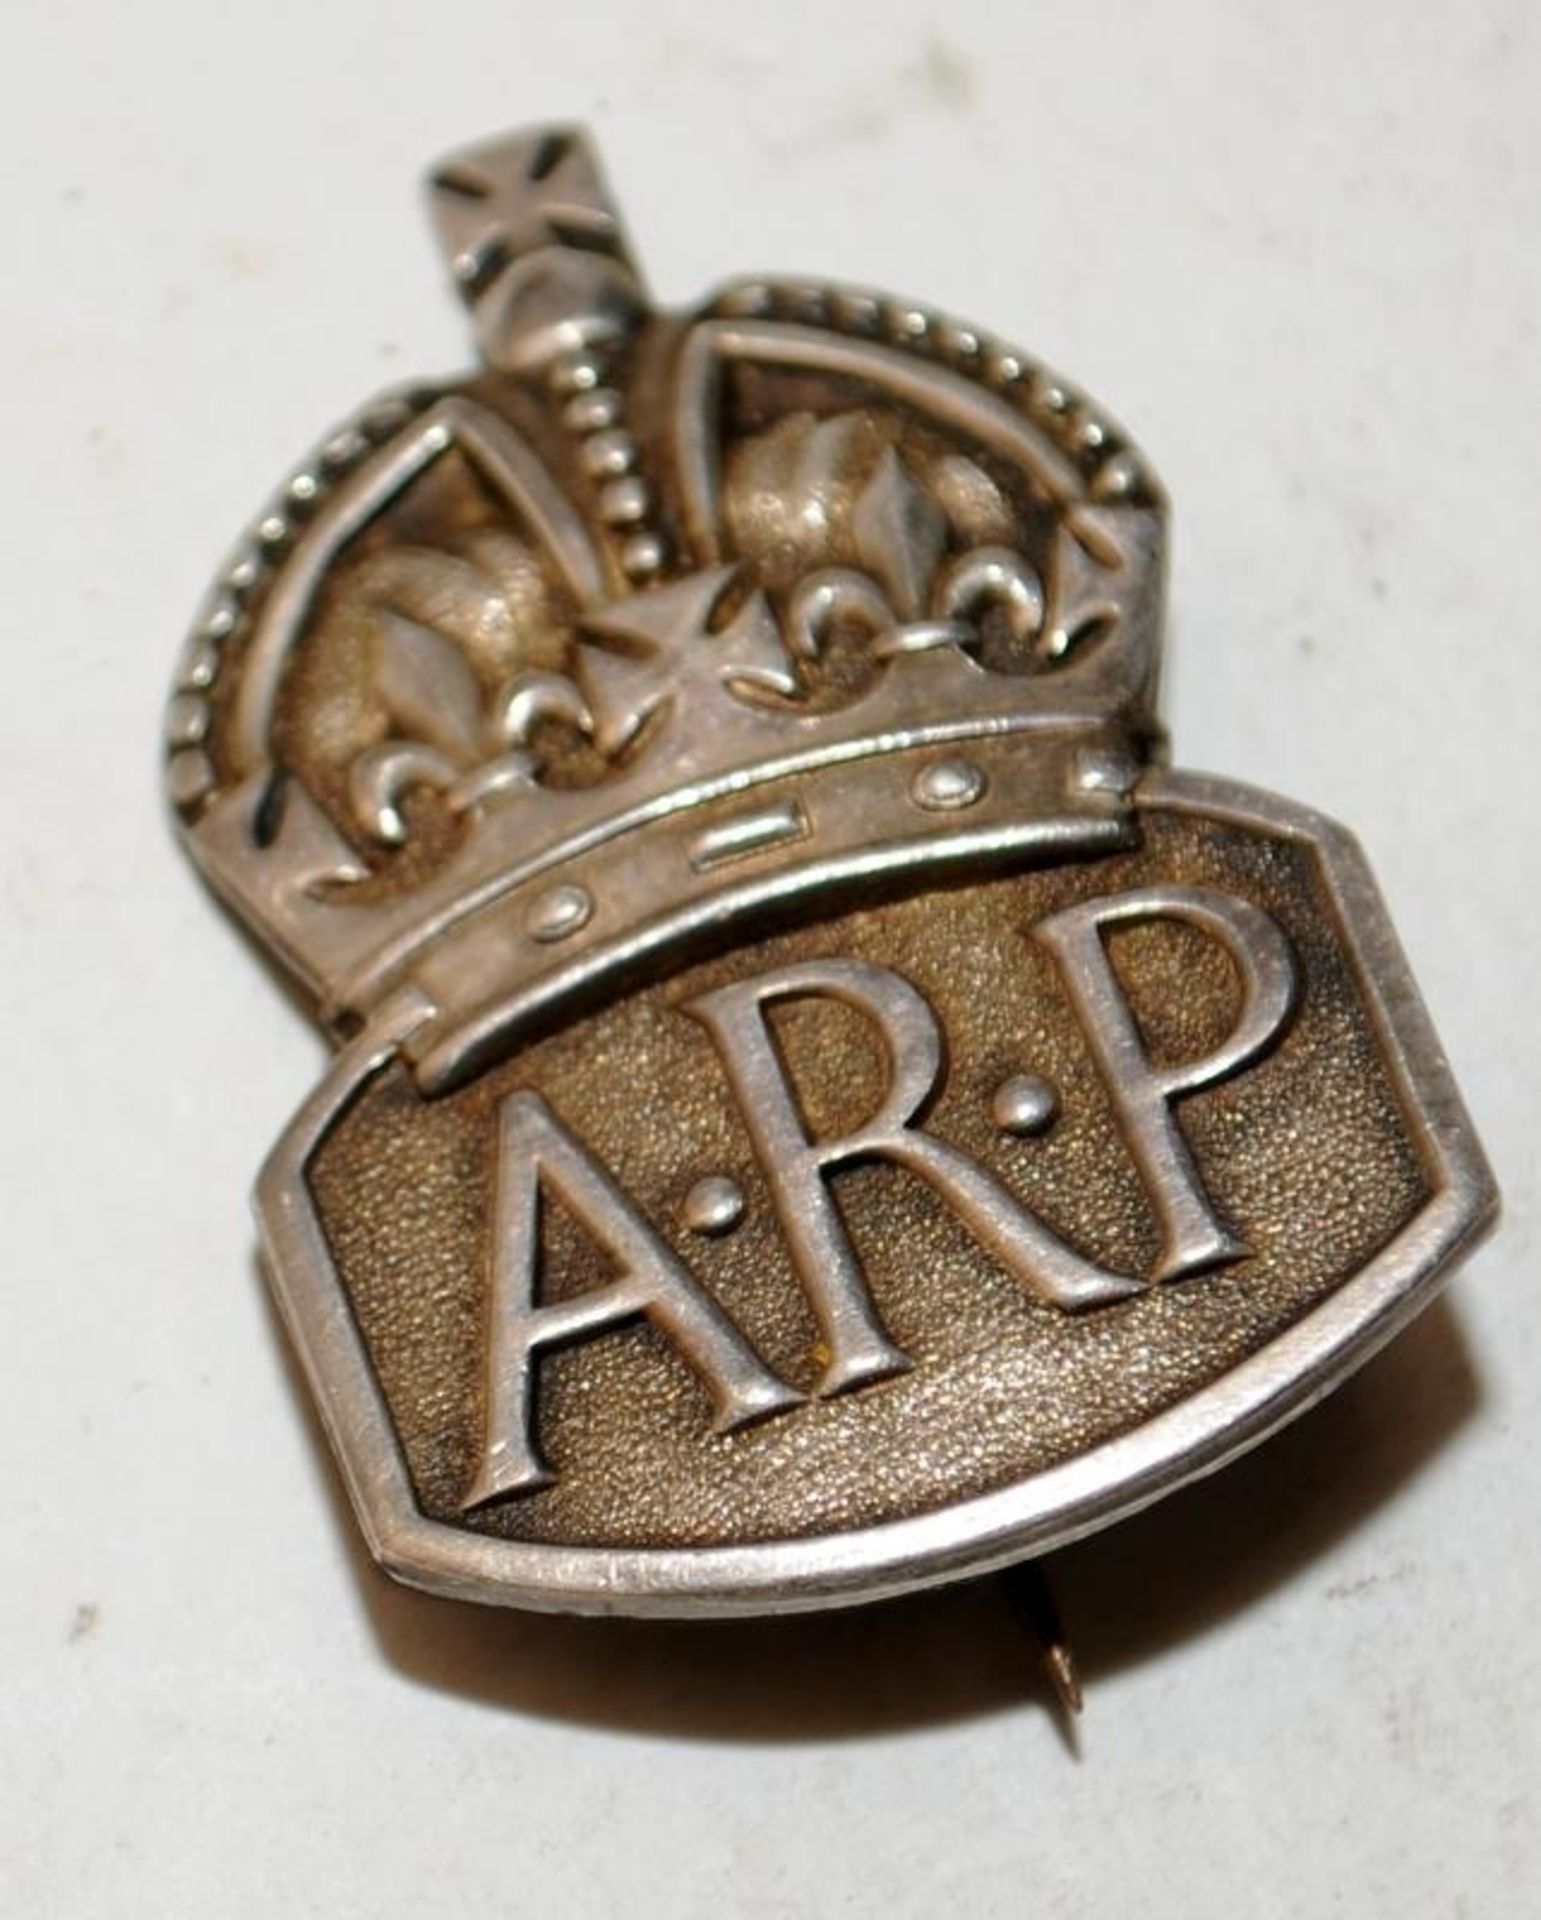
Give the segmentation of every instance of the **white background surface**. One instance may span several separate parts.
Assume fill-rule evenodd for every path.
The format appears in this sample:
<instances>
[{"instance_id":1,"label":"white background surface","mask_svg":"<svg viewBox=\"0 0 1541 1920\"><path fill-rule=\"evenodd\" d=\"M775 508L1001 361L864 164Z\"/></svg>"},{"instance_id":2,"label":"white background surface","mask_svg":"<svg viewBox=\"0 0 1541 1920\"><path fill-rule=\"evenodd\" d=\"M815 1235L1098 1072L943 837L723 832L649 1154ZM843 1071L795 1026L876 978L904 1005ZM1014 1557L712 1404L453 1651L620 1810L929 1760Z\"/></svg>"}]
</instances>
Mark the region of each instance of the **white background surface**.
<instances>
[{"instance_id":1,"label":"white background surface","mask_svg":"<svg viewBox=\"0 0 1541 1920\"><path fill-rule=\"evenodd\" d=\"M1535 1273L1538 635L1541 15L1517 4L884 4L400 5L274 0L260 7L8 0L0 29L4 595L0 724L4 1291L0 1338L0 1912L22 1916L453 1915L1528 1915L1541 1912L1540 1291ZM1058 1736L993 1588L779 1629L648 1630L478 1614L391 1590L363 1565L259 1287L243 1198L261 1155L320 1069L322 1047L204 895L174 848L155 790L159 710L182 628L225 545L291 461L356 398L392 378L458 365L469 341L429 243L414 183L441 149L508 124L570 114L595 122L656 290L672 300L754 266L830 273L919 293L1041 351L1132 424L1170 485L1177 511L1167 703L1180 761L1280 789L1351 821L1367 846L1507 1191L1508 1224L1437 1309L1333 1403L1238 1468L1060 1563L1091 1694L1078 1760Z\"/></svg>"}]
</instances>

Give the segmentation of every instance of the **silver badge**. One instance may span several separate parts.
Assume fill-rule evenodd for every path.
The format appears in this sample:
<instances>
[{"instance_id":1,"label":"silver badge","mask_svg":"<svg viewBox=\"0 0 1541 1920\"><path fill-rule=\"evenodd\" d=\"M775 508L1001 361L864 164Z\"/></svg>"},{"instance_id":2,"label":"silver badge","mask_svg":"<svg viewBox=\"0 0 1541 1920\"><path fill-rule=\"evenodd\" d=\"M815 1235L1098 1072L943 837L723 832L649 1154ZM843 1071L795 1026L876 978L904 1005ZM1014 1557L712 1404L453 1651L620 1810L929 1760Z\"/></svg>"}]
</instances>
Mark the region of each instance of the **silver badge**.
<instances>
[{"instance_id":1,"label":"silver badge","mask_svg":"<svg viewBox=\"0 0 1541 1920\"><path fill-rule=\"evenodd\" d=\"M391 393L348 422L290 477L218 581L182 663L170 719L169 789L209 881L312 996L341 1053L262 1174L258 1211L274 1284L373 1551L395 1575L441 1593L524 1606L663 1615L768 1612L865 1600L1017 1561L1111 1520L1241 1450L1323 1393L1403 1323L1493 1216L1494 1188L1360 855L1339 829L1294 804L1164 767L1156 708L1165 504L1144 457L1097 406L1033 360L932 311L858 290L790 282L737 283L685 314L653 310L584 137L554 129L465 150L433 174L434 217L475 323L483 363L465 377Z\"/></svg>"}]
</instances>

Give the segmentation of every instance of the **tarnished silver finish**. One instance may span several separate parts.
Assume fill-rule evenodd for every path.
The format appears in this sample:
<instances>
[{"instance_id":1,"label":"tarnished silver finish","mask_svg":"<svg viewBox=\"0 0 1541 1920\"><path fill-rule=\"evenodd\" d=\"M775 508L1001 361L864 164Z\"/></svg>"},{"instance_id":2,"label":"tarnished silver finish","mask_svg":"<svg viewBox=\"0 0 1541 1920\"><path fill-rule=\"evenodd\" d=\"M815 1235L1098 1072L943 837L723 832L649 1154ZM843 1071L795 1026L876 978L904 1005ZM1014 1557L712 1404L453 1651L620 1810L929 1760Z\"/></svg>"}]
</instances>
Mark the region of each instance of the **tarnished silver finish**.
<instances>
[{"instance_id":1,"label":"tarnished silver finish","mask_svg":"<svg viewBox=\"0 0 1541 1920\"><path fill-rule=\"evenodd\" d=\"M1493 1187L1359 856L1337 828L1289 804L1161 769L1155 706L1165 505L1126 434L1054 375L969 327L871 293L805 284L742 282L686 315L654 312L584 137L558 128L468 149L433 173L433 216L484 356L475 372L376 401L292 476L217 584L184 657L167 726L169 791L202 869L314 999L343 1052L263 1173L258 1208L272 1278L373 1550L400 1577L449 1594L529 1606L646 1613L764 1612L850 1602L1005 1564L1106 1522L1225 1459L1319 1396L1409 1315L1492 1216ZM1077 1692L1056 1624L1061 1692Z\"/></svg>"}]
</instances>

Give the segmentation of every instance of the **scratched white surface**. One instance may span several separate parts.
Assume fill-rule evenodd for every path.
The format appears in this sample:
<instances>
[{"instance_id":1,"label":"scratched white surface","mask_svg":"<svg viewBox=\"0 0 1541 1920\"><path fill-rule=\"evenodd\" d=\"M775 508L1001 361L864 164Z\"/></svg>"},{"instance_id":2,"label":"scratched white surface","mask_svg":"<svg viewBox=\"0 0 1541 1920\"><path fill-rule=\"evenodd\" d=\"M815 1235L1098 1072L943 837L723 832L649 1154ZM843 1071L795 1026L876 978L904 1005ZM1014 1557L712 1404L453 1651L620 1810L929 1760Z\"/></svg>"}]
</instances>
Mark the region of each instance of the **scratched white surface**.
<instances>
[{"instance_id":1,"label":"scratched white surface","mask_svg":"<svg viewBox=\"0 0 1541 1920\"><path fill-rule=\"evenodd\" d=\"M1541 1290L1536 1281L1539 630L1541 14L1524 2L1093 5L653 1L636 6L269 1L259 8L8 0L0 30L4 586L0 723L4 1287L0 1312L0 1910L17 1916L574 1915L1528 1916L1541 1910ZM1507 1190L1508 1224L1435 1313L1336 1401L1244 1465L1061 1564L1091 1696L1078 1759L1065 1749L991 1589L781 1630L648 1631L467 1613L389 1589L362 1565L260 1293L243 1196L264 1149L318 1072L322 1048L201 892L169 839L155 792L159 708L182 626L225 544L291 460L360 394L399 375L458 364L468 340L427 239L414 180L440 149L507 124L561 114L594 122L657 291L675 299L755 265L834 273L928 296L1043 352L1135 426L1177 503L1167 703L1181 761L1277 787L1351 821L1367 845Z\"/></svg>"}]
</instances>

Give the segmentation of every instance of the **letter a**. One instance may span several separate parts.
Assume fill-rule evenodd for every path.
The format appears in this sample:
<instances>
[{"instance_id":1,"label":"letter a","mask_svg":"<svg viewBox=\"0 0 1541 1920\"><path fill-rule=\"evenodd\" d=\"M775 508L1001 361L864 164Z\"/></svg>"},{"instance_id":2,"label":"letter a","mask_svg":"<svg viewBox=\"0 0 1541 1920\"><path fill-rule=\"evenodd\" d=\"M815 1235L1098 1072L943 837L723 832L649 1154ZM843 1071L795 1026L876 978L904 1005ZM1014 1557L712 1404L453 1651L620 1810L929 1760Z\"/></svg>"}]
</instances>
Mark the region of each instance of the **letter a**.
<instances>
[{"instance_id":1,"label":"letter a","mask_svg":"<svg viewBox=\"0 0 1541 1920\"><path fill-rule=\"evenodd\" d=\"M716 1409L715 1429L723 1432L800 1404L801 1396L766 1368L740 1333L606 1171L536 1093L522 1090L505 1099L499 1111L492 1255L490 1263L484 1435L481 1459L461 1510L547 1485L553 1477L536 1450L532 1431L536 1357L548 1347L596 1337L643 1315L667 1334L702 1378ZM539 1306L536 1302L542 1193L554 1194L618 1270L615 1280L570 1299Z\"/></svg>"}]
</instances>

